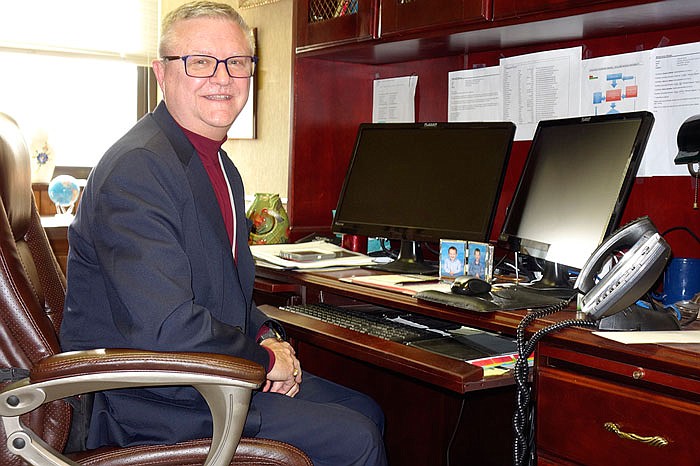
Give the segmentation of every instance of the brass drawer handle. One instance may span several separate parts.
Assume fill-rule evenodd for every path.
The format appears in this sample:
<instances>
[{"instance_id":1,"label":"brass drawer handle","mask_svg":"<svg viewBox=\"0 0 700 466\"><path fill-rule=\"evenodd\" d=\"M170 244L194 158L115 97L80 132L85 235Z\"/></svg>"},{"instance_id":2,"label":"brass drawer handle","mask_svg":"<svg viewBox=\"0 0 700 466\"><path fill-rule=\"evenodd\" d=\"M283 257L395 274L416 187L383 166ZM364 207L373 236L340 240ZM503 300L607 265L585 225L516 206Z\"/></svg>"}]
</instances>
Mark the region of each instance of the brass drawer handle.
<instances>
[{"instance_id":1,"label":"brass drawer handle","mask_svg":"<svg viewBox=\"0 0 700 466\"><path fill-rule=\"evenodd\" d=\"M609 421L604 424L605 429L609 431L614 433L623 439L631 440L640 442L654 446L660 447L668 445L669 442L664 437L658 436L654 436L646 437L635 434L628 433L621 431L618 425Z\"/></svg>"}]
</instances>

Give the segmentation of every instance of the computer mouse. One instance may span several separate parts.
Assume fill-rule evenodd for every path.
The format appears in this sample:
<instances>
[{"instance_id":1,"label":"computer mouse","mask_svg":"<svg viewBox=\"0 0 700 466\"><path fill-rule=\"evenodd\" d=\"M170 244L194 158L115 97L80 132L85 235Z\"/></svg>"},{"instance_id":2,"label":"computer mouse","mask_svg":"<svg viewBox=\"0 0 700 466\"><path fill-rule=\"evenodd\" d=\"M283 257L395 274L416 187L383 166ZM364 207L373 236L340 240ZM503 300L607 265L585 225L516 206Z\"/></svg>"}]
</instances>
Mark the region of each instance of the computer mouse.
<instances>
[{"instance_id":1,"label":"computer mouse","mask_svg":"<svg viewBox=\"0 0 700 466\"><path fill-rule=\"evenodd\" d=\"M458 276L454 281L451 287L451 291L455 293L470 296L488 293L491 289L491 284L484 280L474 276Z\"/></svg>"}]
</instances>

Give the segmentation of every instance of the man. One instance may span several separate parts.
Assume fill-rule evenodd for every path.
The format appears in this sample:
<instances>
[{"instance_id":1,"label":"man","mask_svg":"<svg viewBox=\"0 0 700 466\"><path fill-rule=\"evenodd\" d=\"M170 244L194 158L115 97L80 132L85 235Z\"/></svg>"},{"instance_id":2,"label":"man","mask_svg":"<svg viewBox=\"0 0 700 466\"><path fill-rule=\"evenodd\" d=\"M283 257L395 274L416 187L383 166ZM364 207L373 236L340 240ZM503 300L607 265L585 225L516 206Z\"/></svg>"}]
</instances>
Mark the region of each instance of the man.
<instances>
[{"instance_id":1,"label":"man","mask_svg":"<svg viewBox=\"0 0 700 466\"><path fill-rule=\"evenodd\" d=\"M164 17L159 58L152 66L165 100L109 149L89 177L75 221L69 229L68 287L60 340L65 350L111 347L223 353L256 361L268 370L264 390L254 393L243 434L280 440L295 445L307 453L316 465L386 465L382 440L383 416L378 406L366 396L303 372L292 347L282 339L284 332L279 324L268 319L252 302L254 263L247 244L248 228L244 213L244 191L239 172L221 148L228 130L246 102L255 60L251 30L230 6L211 2L190 2ZM170 443L211 435L211 417L205 401L190 387L118 390L96 394L86 446Z\"/></svg>"}]
</instances>

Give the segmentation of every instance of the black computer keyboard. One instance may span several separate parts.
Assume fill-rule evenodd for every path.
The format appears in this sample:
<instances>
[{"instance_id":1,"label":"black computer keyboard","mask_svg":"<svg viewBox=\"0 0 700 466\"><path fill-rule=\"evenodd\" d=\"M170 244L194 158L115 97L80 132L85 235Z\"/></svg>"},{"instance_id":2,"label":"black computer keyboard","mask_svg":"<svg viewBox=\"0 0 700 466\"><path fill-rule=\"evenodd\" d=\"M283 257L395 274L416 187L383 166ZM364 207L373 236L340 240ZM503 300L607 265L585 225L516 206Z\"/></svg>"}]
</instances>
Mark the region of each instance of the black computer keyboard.
<instances>
[{"instance_id":1,"label":"black computer keyboard","mask_svg":"<svg viewBox=\"0 0 700 466\"><path fill-rule=\"evenodd\" d=\"M398 316L405 317L415 316L411 314L403 314L396 311L374 307L368 310L342 307L321 303L317 304L292 305L280 308L291 312L301 314L335 325L388 340L403 343L441 337L442 333L389 320ZM434 324L428 326L442 330L452 325L440 320L427 318L421 318L420 325Z\"/></svg>"}]
</instances>

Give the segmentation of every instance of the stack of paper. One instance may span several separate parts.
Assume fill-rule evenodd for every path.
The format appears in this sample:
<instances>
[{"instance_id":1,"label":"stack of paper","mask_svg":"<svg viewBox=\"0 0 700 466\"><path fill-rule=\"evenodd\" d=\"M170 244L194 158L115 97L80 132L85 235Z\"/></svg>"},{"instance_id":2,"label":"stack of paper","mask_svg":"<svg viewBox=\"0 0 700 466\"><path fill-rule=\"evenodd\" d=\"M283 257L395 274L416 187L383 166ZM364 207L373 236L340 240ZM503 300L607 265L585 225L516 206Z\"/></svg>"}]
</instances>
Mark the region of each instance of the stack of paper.
<instances>
[{"instance_id":1,"label":"stack of paper","mask_svg":"<svg viewBox=\"0 0 700 466\"><path fill-rule=\"evenodd\" d=\"M386 274L380 275L372 275L342 278L341 281L394 291L404 293L412 296L421 291L430 290L437 290L445 292L450 292L450 284L442 281L437 277L431 277L415 275Z\"/></svg>"},{"instance_id":2,"label":"stack of paper","mask_svg":"<svg viewBox=\"0 0 700 466\"><path fill-rule=\"evenodd\" d=\"M372 264L374 259L366 255L349 251L334 244L323 241L314 241L305 243L293 244L252 245L251 250L257 264L263 266L274 266L287 269L313 269L335 267L357 267ZM309 256L311 252L317 253L320 258L332 255L332 258L315 260L291 260L283 257L295 256L294 251L300 256Z\"/></svg>"}]
</instances>

